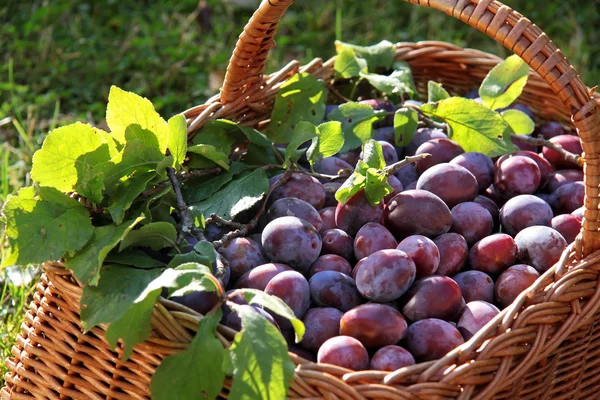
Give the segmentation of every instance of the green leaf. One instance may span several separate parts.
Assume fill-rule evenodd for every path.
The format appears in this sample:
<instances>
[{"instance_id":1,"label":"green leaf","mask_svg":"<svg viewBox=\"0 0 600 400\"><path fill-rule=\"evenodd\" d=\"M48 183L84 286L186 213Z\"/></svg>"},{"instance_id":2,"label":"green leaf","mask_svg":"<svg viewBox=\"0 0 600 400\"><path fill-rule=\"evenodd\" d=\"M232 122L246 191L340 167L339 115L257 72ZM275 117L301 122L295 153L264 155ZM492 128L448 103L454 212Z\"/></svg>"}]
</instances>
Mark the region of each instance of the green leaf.
<instances>
[{"instance_id":1,"label":"green leaf","mask_svg":"<svg viewBox=\"0 0 600 400\"><path fill-rule=\"evenodd\" d=\"M415 109L403 107L395 111L394 120L395 143L397 147L406 147L411 141L418 127L418 114Z\"/></svg>"},{"instance_id":2,"label":"green leaf","mask_svg":"<svg viewBox=\"0 0 600 400\"><path fill-rule=\"evenodd\" d=\"M237 162L233 162L229 170L218 175L208 177L204 176L191 179L183 183L182 194L186 204L196 203L208 198L233 179L232 178L248 168L247 164Z\"/></svg>"},{"instance_id":3,"label":"green leaf","mask_svg":"<svg viewBox=\"0 0 600 400\"><path fill-rule=\"evenodd\" d=\"M241 159L244 163L251 165L281 164L280 159L276 155L275 151L280 154L282 159L284 159L281 149L274 147L265 148L251 143L248 145L246 153Z\"/></svg>"},{"instance_id":4,"label":"green leaf","mask_svg":"<svg viewBox=\"0 0 600 400\"><path fill-rule=\"evenodd\" d=\"M480 152L492 157L519 150L509 139L504 137L503 133L507 127L501 115L472 100L458 97L454 97L432 104L424 104L420 110L428 116L441 118L450 126L451 130L449 137L460 145L465 152Z\"/></svg>"},{"instance_id":5,"label":"green leaf","mask_svg":"<svg viewBox=\"0 0 600 400\"><path fill-rule=\"evenodd\" d=\"M235 307L235 311L239 314L242 321L242 331L236 335L229 351L233 368L233 383L228 396L233 399L283 399L287 397L287 391L294 376L295 367L289 357L287 344L278 329L261 315L245 308Z\"/></svg>"},{"instance_id":6,"label":"green leaf","mask_svg":"<svg viewBox=\"0 0 600 400\"><path fill-rule=\"evenodd\" d=\"M512 55L492 69L483 81L479 89L479 94L482 100L483 105L493 110L506 107L513 103L520 95L527 82L529 70L529 66L520 58L516 55Z\"/></svg>"},{"instance_id":7,"label":"green leaf","mask_svg":"<svg viewBox=\"0 0 600 400\"><path fill-rule=\"evenodd\" d=\"M198 330L194 338L187 348L178 354L172 355L164 359L155 371L150 384L151 395L153 400L172 400L175 392L178 400L195 400L199 398L215 399L219 394L222 388L225 375L221 367L227 354L221 343L215 336L216 327L222 315L222 310L218 309L214 312L210 313L200 320Z\"/></svg>"},{"instance_id":8,"label":"green leaf","mask_svg":"<svg viewBox=\"0 0 600 400\"><path fill-rule=\"evenodd\" d=\"M252 172L240 176L215 193L209 198L200 202L189 205L189 209L195 214L209 215L214 213L224 218L229 219L235 218L239 213L250 208L260 201L269 188L269 182L266 173L264 169L257 169Z\"/></svg>"},{"instance_id":9,"label":"green leaf","mask_svg":"<svg viewBox=\"0 0 600 400\"><path fill-rule=\"evenodd\" d=\"M119 250L120 251L132 246L137 246L148 247L154 250L159 250L168 247L176 247L177 232L174 226L167 222L154 222L143 226L139 229L131 231L125 236L120 245Z\"/></svg>"},{"instance_id":10,"label":"green leaf","mask_svg":"<svg viewBox=\"0 0 600 400\"><path fill-rule=\"evenodd\" d=\"M168 120L169 135L167 147L173 158L173 167L178 168L185 160L187 149L187 125L185 116L182 114L178 114Z\"/></svg>"},{"instance_id":11,"label":"green leaf","mask_svg":"<svg viewBox=\"0 0 600 400\"><path fill-rule=\"evenodd\" d=\"M346 48L340 51L335 59L334 66L334 70L339 76L343 78L347 78L358 77L361 71L367 71L367 64L366 60L357 57L354 51L348 48Z\"/></svg>"},{"instance_id":12,"label":"green leaf","mask_svg":"<svg viewBox=\"0 0 600 400\"><path fill-rule=\"evenodd\" d=\"M142 216L132 221L128 221L118 226L113 224L98 227L94 227L93 235L84 248L72 257L66 259L66 267L73 270L75 277L86 284L92 285L96 285L100 277L100 269L107 255L138 223L145 218Z\"/></svg>"},{"instance_id":13,"label":"green leaf","mask_svg":"<svg viewBox=\"0 0 600 400\"><path fill-rule=\"evenodd\" d=\"M195 153L200 155L208 159L226 170L230 169L229 168L229 155L224 153L220 151L215 147L211 145L205 144L199 144L188 147L188 152Z\"/></svg>"},{"instance_id":14,"label":"green leaf","mask_svg":"<svg viewBox=\"0 0 600 400\"><path fill-rule=\"evenodd\" d=\"M158 176L155 172L143 172L133 175L132 177L118 183L115 189L115 194L109 198L107 210L108 210L113 220L117 224L121 224L124 218L126 213L135 199L148 188L150 182Z\"/></svg>"},{"instance_id":15,"label":"green leaf","mask_svg":"<svg viewBox=\"0 0 600 400\"><path fill-rule=\"evenodd\" d=\"M365 195L368 201L372 205L376 205L380 203L386 195L392 193L393 189L388 183L387 175L382 171L375 168L369 168L366 173Z\"/></svg>"},{"instance_id":16,"label":"green leaf","mask_svg":"<svg viewBox=\"0 0 600 400\"><path fill-rule=\"evenodd\" d=\"M366 183L366 177L358 172L354 172L342 185L335 193L335 197L338 202L345 204L348 199L349 199L365 187Z\"/></svg>"},{"instance_id":17,"label":"green leaf","mask_svg":"<svg viewBox=\"0 0 600 400\"><path fill-rule=\"evenodd\" d=\"M528 115L521 111L517 110L509 109L501 113L502 117L514 133L519 134L523 134L527 135L533 133L535 126L534 122Z\"/></svg>"},{"instance_id":18,"label":"green leaf","mask_svg":"<svg viewBox=\"0 0 600 400\"><path fill-rule=\"evenodd\" d=\"M94 229L90 220L89 213L80 203L55 189L42 187L37 196L33 187L19 189L16 195L9 195L2 211L3 221L6 227L5 232L10 248L8 254L3 257L2 267L18 264L22 266L40 263L50 260L58 260L66 253L80 250L88 241L91 237Z\"/></svg>"},{"instance_id":19,"label":"green leaf","mask_svg":"<svg viewBox=\"0 0 600 400\"><path fill-rule=\"evenodd\" d=\"M317 128L317 136L313 139L311 144L307 151L307 159L311 165L324 158L332 156L338 153L344 144L344 137L340 121L331 121L319 125Z\"/></svg>"},{"instance_id":20,"label":"green leaf","mask_svg":"<svg viewBox=\"0 0 600 400\"><path fill-rule=\"evenodd\" d=\"M99 165L94 168L98 172L103 173L107 193L112 194L122 178L126 177L135 172L136 174L157 169L159 164L164 161L166 157L159 149L159 144L155 136L152 132L137 125L131 125L126 128L125 133L126 143L122 150L112 158L109 163Z\"/></svg>"},{"instance_id":21,"label":"green leaf","mask_svg":"<svg viewBox=\"0 0 600 400\"><path fill-rule=\"evenodd\" d=\"M389 69L392 65L395 56L395 52L393 44L386 40L374 45L368 46L359 46L339 41L335 41L335 45L337 53L340 54L349 49L359 56L366 60L369 70L373 71L378 68Z\"/></svg>"},{"instance_id":22,"label":"green leaf","mask_svg":"<svg viewBox=\"0 0 600 400\"><path fill-rule=\"evenodd\" d=\"M269 147L273 144L264 134L252 128L243 126L231 121L223 119L219 119L208 122L197 135L193 139L193 144L209 144L213 145L223 152L229 155L231 151L231 146L238 140L244 136L252 143L261 147Z\"/></svg>"},{"instance_id":23,"label":"green leaf","mask_svg":"<svg viewBox=\"0 0 600 400\"><path fill-rule=\"evenodd\" d=\"M385 168L386 164L383 154L382 148L381 144L376 141L371 139L364 145L362 158L364 162L368 167L377 169L381 169Z\"/></svg>"},{"instance_id":24,"label":"green leaf","mask_svg":"<svg viewBox=\"0 0 600 400\"><path fill-rule=\"evenodd\" d=\"M344 134L344 144L339 152L345 152L359 147L364 143L371 139L373 135L373 123L385 118L385 111L374 111L371 105L354 102L349 102L340 105L337 109L333 110L328 116L328 120L333 121L338 121L342 123L342 130Z\"/></svg>"},{"instance_id":25,"label":"green leaf","mask_svg":"<svg viewBox=\"0 0 600 400\"><path fill-rule=\"evenodd\" d=\"M150 337L151 329L151 317L156 300L161 293L163 286L171 294L182 288L192 285L213 292L216 288L211 280L206 277L211 274L208 267L198 264L183 264L186 268L181 270L167 269L158 277L148 284L144 291L138 296L123 315L117 320L110 324L106 332L106 338L111 348L116 348L119 338L124 341L123 359L127 360L132 353L134 345L143 341Z\"/></svg>"},{"instance_id":26,"label":"green leaf","mask_svg":"<svg viewBox=\"0 0 600 400\"><path fill-rule=\"evenodd\" d=\"M299 343L303 338L305 331L305 327L301 320L296 317L290 307L279 298L268 294L263 291L254 289L245 289L237 289L242 292L244 297L244 300L250 304L258 304L283 317L290 321L294 329L296 337L296 343Z\"/></svg>"},{"instance_id":27,"label":"green leaf","mask_svg":"<svg viewBox=\"0 0 600 400\"><path fill-rule=\"evenodd\" d=\"M210 265L211 261L207 257L197 253L198 252L193 251L183 254L176 254L166 267L169 268L176 268L183 264L192 263L196 263L204 265Z\"/></svg>"},{"instance_id":28,"label":"green leaf","mask_svg":"<svg viewBox=\"0 0 600 400\"><path fill-rule=\"evenodd\" d=\"M128 249L122 252L111 251L104 260L105 264L111 263L137 267L135 268L150 269L164 267L164 263L151 257L139 249ZM193 259L188 261L194 261Z\"/></svg>"},{"instance_id":29,"label":"green leaf","mask_svg":"<svg viewBox=\"0 0 600 400\"><path fill-rule=\"evenodd\" d=\"M413 90L411 86L411 76L404 71L397 70L388 75L389 76L372 73L360 73L360 77L367 79L371 85L381 92L390 95L405 95L403 94L411 95L413 94Z\"/></svg>"},{"instance_id":30,"label":"green leaf","mask_svg":"<svg viewBox=\"0 0 600 400\"><path fill-rule=\"evenodd\" d=\"M101 277L97 286L84 285L80 302L81 308L81 321L86 333L99 324L114 322L122 317L133 303L152 281L160 275L161 270L152 270L138 269L117 265L104 265L101 270Z\"/></svg>"},{"instance_id":31,"label":"green leaf","mask_svg":"<svg viewBox=\"0 0 600 400\"><path fill-rule=\"evenodd\" d=\"M210 242L206 240L201 240L203 241L200 241L194 245L194 250L198 252L201 255L207 258L211 263L215 261L216 259L216 252L214 248Z\"/></svg>"},{"instance_id":32,"label":"green leaf","mask_svg":"<svg viewBox=\"0 0 600 400\"><path fill-rule=\"evenodd\" d=\"M316 137L318 133L317 127L312 123L304 121L300 121L296 126L292 137L286 148L285 155L285 162L283 166L286 168L290 166L290 164L297 161L303 152L298 152L298 148L304 143Z\"/></svg>"},{"instance_id":33,"label":"green leaf","mask_svg":"<svg viewBox=\"0 0 600 400\"><path fill-rule=\"evenodd\" d=\"M326 95L324 83L308 73L297 73L288 79L280 88L277 94L271 116L271 121L265 132L267 136L275 143L288 143L292 136L297 123L301 121L305 121L316 124L322 121L324 116Z\"/></svg>"},{"instance_id":34,"label":"green leaf","mask_svg":"<svg viewBox=\"0 0 600 400\"><path fill-rule=\"evenodd\" d=\"M63 192L77 191L83 196L97 203L102 202L102 191L104 190L103 173L95 168L100 165L105 165L117 152L116 143L107 133L99 129L94 128L89 125L78 122L77 123L56 129L50 132L46 138L41 149L33 155L32 180L43 186L52 187Z\"/></svg>"},{"instance_id":35,"label":"green leaf","mask_svg":"<svg viewBox=\"0 0 600 400\"><path fill-rule=\"evenodd\" d=\"M434 103L446 99L450 97L449 93L442 87L442 84L432 81L428 81L428 103Z\"/></svg>"},{"instance_id":36,"label":"green leaf","mask_svg":"<svg viewBox=\"0 0 600 400\"><path fill-rule=\"evenodd\" d=\"M166 121L160 117L149 100L131 92L127 92L113 85L110 90L109 95L106 116L106 121L111 130L111 134L120 142L126 142L126 129L133 124L137 124L143 129L150 131L156 138L161 153L165 154L169 140L169 127Z\"/></svg>"}]
</instances>

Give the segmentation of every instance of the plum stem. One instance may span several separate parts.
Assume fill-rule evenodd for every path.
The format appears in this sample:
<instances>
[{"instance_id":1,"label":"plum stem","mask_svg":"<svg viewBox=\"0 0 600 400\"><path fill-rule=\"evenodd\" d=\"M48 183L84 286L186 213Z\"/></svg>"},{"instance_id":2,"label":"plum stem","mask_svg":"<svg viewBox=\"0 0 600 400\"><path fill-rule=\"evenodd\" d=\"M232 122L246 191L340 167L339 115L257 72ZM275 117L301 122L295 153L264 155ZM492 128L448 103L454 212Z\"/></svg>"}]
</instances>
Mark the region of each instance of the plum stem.
<instances>
[{"instance_id":1,"label":"plum stem","mask_svg":"<svg viewBox=\"0 0 600 400\"><path fill-rule=\"evenodd\" d=\"M191 179L191 178L204 176L217 174L221 172L223 168L217 167L213 168L196 170L192 170L183 174L184 175L179 174L179 178L184 179ZM152 188L145 191L142 194L143 197L150 197L155 194L159 192L172 183L169 181L165 181L158 184Z\"/></svg>"},{"instance_id":2,"label":"plum stem","mask_svg":"<svg viewBox=\"0 0 600 400\"><path fill-rule=\"evenodd\" d=\"M559 153L564 160L578 165L583 167L583 159L578 155L570 152L566 150L561 146L550 141L542 138L538 138L532 137L525 135L519 135L512 133L511 136L511 140L514 142L519 142L536 146L543 146L553 150Z\"/></svg>"},{"instance_id":3,"label":"plum stem","mask_svg":"<svg viewBox=\"0 0 600 400\"><path fill-rule=\"evenodd\" d=\"M181 191L181 185L175 171L172 167L167 167L166 171L176 196L176 201L180 219L181 219L181 228L178 235L177 244L180 245L183 241L186 234L190 234L196 237L199 241L206 240L202 230L195 225L194 222L189 213L188 207L183 199Z\"/></svg>"},{"instance_id":4,"label":"plum stem","mask_svg":"<svg viewBox=\"0 0 600 400\"><path fill-rule=\"evenodd\" d=\"M413 156L408 156L402 160L399 161L384 168L384 173L388 176L395 174L399 170L403 167L410 164L415 163L425 158L430 156L432 154L426 153L421 154Z\"/></svg>"},{"instance_id":5,"label":"plum stem","mask_svg":"<svg viewBox=\"0 0 600 400\"><path fill-rule=\"evenodd\" d=\"M245 224L240 224L240 223L224 219L214 214L212 214L210 218L211 222L216 221L220 222L221 224L235 228L235 230L227 233L220 239L212 242L214 248L218 249L232 239L238 237L242 237L246 235L257 226L259 219L265 211L268 200L274 190L290 179L294 171L291 169L287 169L283 175L269 188L269 190L263 198L260 208L252 219L252 220Z\"/></svg>"},{"instance_id":6,"label":"plum stem","mask_svg":"<svg viewBox=\"0 0 600 400\"><path fill-rule=\"evenodd\" d=\"M181 222L176 244L179 245L183 242L186 234L190 234L197 238L200 241L206 241L203 230L196 226L189 213L189 210L187 205L183 199L181 191L181 185L174 169L170 167L167 167L166 171L172 186L175 193L178 212ZM217 252L216 255L214 276L220 283L225 275L228 263L226 259ZM215 250L217 249L213 243Z\"/></svg>"}]
</instances>

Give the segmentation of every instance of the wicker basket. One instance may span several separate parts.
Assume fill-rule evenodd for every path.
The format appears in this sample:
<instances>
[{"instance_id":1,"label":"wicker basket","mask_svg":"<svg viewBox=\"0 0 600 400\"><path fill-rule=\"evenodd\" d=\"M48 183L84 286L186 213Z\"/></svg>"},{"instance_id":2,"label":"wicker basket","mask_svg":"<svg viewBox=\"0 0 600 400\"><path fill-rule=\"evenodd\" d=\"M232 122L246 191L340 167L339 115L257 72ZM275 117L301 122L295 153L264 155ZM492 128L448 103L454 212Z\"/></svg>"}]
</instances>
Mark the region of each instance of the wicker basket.
<instances>
[{"instance_id":1,"label":"wicker basket","mask_svg":"<svg viewBox=\"0 0 600 400\"><path fill-rule=\"evenodd\" d=\"M566 59L541 30L524 17L494 0L409 0L413 3L440 9L489 35L523 58L533 69L522 99L542 118L564 118L575 126L583 144L585 164L586 205L582 234L565 252L561 260L472 339L439 360L415 365L391 373L374 371L355 372L334 366L312 363L290 354L297 367L289 398L318 399L599 399L600 369L600 334L597 324L600 319L600 251L600 236L598 232L599 172L597 136L600 129L600 115L590 93ZM127 362L120 361L120 351L112 351L104 338L105 330L98 326L84 336L79 317L80 285L61 263L45 263L42 277L7 364L6 386L0 392L2 399L148 399L151 376L162 359L183 349L191 340L200 315L180 305L163 299L156 305L152 320L152 338L137 346ZM265 62L279 20L293 0L265 0L242 33L230 62L223 89L205 104L186 111L191 135L210 119L225 118L256 126L268 118L273 100L281 83L292 73L305 71L327 80L333 76L333 61L314 60L304 67L293 61L275 75L263 76ZM439 42L397 43L396 59L407 61L412 67L418 88L423 89L429 79L442 82L451 92L464 93L478 83L499 60L496 56ZM220 325L218 338L226 344L232 339L234 332ZM226 381L221 396L227 399L230 382Z\"/></svg>"}]
</instances>

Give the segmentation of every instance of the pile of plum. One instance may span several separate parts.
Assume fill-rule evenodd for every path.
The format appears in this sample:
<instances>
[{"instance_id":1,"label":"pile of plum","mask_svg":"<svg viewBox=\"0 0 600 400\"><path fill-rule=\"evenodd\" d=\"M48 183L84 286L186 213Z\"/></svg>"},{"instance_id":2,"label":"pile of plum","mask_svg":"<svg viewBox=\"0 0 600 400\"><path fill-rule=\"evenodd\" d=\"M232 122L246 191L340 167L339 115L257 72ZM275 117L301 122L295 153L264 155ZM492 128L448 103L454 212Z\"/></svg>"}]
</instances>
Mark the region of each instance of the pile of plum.
<instances>
[{"instance_id":1,"label":"pile of plum","mask_svg":"<svg viewBox=\"0 0 600 400\"><path fill-rule=\"evenodd\" d=\"M252 305L244 305L262 314L279 327L294 353L311 360L358 370L370 369L391 371L420 362L438 359L470 338L558 260L563 251L580 231L584 190L582 169L552 149L521 145L521 151L494 159L480 153L466 153L440 129L419 128L405 148L394 147L394 130L389 121L376 126L374 137L381 145L388 166L407 156L427 153L431 156L401 168L388 182L395 189L378 205L370 205L362 191L342 205L333 196L344 180L319 179L308 173L295 173L271 194L268 208L254 234L229 241L218 251L229 263L230 275L226 289L249 288L262 290L283 300L305 324L306 333L301 343L295 345L290 322ZM578 137L570 134L558 123L548 122L538 126L534 134L558 144L573 154L582 154ZM313 166L319 177L352 170L361 155L357 150L324 159ZM217 298L207 293L193 293L177 300L201 312L209 310ZM222 323L235 329L241 329L240 318L225 305ZM207 227L207 239L221 237L228 228L212 224ZM376 109L390 108L384 101L368 100ZM240 295L234 301L245 304ZM272 185L280 176L271 178Z\"/></svg>"}]
</instances>

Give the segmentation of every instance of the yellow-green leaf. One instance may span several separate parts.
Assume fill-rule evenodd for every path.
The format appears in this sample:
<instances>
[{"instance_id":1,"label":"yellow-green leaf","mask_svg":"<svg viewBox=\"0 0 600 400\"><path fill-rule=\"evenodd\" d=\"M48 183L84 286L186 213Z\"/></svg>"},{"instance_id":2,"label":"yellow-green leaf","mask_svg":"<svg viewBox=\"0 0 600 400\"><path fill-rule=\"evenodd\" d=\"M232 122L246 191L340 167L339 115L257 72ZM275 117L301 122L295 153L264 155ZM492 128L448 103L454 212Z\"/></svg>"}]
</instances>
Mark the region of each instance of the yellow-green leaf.
<instances>
[{"instance_id":1,"label":"yellow-green leaf","mask_svg":"<svg viewBox=\"0 0 600 400\"><path fill-rule=\"evenodd\" d=\"M125 132L128 126L134 124L139 124L141 128L149 130L155 135L158 142L160 151L165 154L169 141L169 127L167 123L155 110L153 105L149 100L134 93L125 91L113 85L110 90L109 95L106 116L107 123L111 130L111 134L119 141L123 143L126 141Z\"/></svg>"},{"instance_id":2,"label":"yellow-green leaf","mask_svg":"<svg viewBox=\"0 0 600 400\"><path fill-rule=\"evenodd\" d=\"M513 103L520 95L527 82L529 70L529 66L520 58L516 55L512 55L492 69L483 81L479 89L479 94L482 100L484 106L494 110L506 107Z\"/></svg>"},{"instance_id":3,"label":"yellow-green leaf","mask_svg":"<svg viewBox=\"0 0 600 400\"><path fill-rule=\"evenodd\" d=\"M9 195L2 211L2 218L6 228L5 233L11 248L2 260L2 267L17 264L23 266L40 263L51 260L59 260L65 253L81 250L91 237L94 229L90 220L89 213L82 204L53 188L40 188L37 196L33 187L20 189L15 195Z\"/></svg>"},{"instance_id":4,"label":"yellow-green leaf","mask_svg":"<svg viewBox=\"0 0 600 400\"><path fill-rule=\"evenodd\" d=\"M185 158L187 149L187 126L185 116L182 114L177 114L168 120L169 135L167 147L173 158L173 167L178 168L183 162Z\"/></svg>"}]
</instances>

